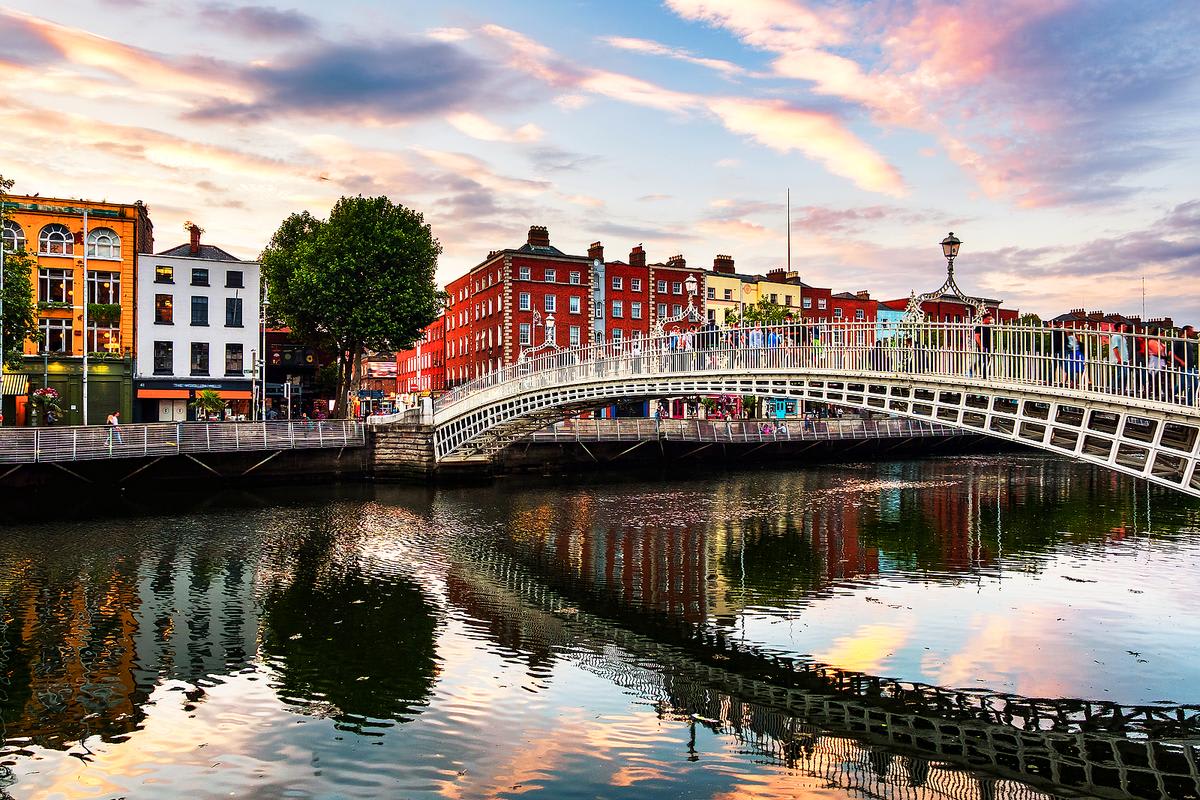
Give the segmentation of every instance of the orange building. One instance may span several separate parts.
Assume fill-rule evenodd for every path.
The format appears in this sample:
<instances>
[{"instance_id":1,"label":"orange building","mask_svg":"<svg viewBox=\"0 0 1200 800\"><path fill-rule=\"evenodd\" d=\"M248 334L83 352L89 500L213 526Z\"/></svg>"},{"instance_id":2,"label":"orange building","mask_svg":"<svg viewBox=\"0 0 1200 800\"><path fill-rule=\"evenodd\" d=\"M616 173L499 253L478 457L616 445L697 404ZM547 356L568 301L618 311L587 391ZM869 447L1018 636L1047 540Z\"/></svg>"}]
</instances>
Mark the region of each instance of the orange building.
<instances>
[{"instance_id":1,"label":"orange building","mask_svg":"<svg viewBox=\"0 0 1200 800\"><path fill-rule=\"evenodd\" d=\"M135 254L153 252L153 228L147 207L140 202L126 204L6 194L3 233L6 253L23 250L37 261L31 279L38 311L41 342L26 342L24 369L29 391L47 385L61 393L60 405L67 412L60 424L83 424L83 354L88 352L88 423L100 425L113 410L119 409L126 420L131 417L135 311ZM25 417L23 402L17 406L17 424L42 423ZM84 302L87 306L87 327L84 331Z\"/></svg>"}]
</instances>

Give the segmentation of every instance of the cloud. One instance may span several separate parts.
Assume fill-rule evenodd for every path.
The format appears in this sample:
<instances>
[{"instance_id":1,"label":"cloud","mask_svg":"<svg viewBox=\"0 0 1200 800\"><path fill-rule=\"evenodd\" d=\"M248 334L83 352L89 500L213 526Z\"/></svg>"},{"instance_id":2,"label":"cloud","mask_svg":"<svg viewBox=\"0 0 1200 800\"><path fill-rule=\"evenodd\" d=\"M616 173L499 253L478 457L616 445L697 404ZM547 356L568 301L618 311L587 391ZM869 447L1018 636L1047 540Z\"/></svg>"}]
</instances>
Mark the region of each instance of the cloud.
<instances>
[{"instance_id":1,"label":"cloud","mask_svg":"<svg viewBox=\"0 0 1200 800\"><path fill-rule=\"evenodd\" d=\"M222 29L247 38L256 39L276 37L282 38L313 35L318 27L314 18L293 9L283 10L265 6L233 6L226 3L210 3L201 6L198 12L203 22L221 26Z\"/></svg>"},{"instance_id":2,"label":"cloud","mask_svg":"<svg viewBox=\"0 0 1200 800\"><path fill-rule=\"evenodd\" d=\"M821 164L832 173L849 179L861 188L894 196L907 195L907 189L898 171L854 134L835 115L794 107L781 100L761 100L737 98L721 98L708 100L707 106L732 132L746 135L766 146L784 153L797 150Z\"/></svg>"},{"instance_id":3,"label":"cloud","mask_svg":"<svg viewBox=\"0 0 1200 800\"><path fill-rule=\"evenodd\" d=\"M483 141L526 142L536 142L543 137L544 131L536 125L528 123L510 131L477 114L464 111L450 114L446 118L450 124L464 134Z\"/></svg>"},{"instance_id":4,"label":"cloud","mask_svg":"<svg viewBox=\"0 0 1200 800\"><path fill-rule=\"evenodd\" d=\"M575 171L599 163L603 160L600 156L573 152L551 145L544 145L531 149L529 155L538 171L547 172Z\"/></svg>"},{"instance_id":5,"label":"cloud","mask_svg":"<svg viewBox=\"0 0 1200 800\"><path fill-rule=\"evenodd\" d=\"M740 166L741 162L738 158L722 158L714 163L714 166L720 168L731 168Z\"/></svg>"},{"instance_id":6,"label":"cloud","mask_svg":"<svg viewBox=\"0 0 1200 800\"><path fill-rule=\"evenodd\" d=\"M655 193L653 194L649 194L638 197L637 200L641 202L655 202L669 200L673 196L659 193Z\"/></svg>"},{"instance_id":7,"label":"cloud","mask_svg":"<svg viewBox=\"0 0 1200 800\"><path fill-rule=\"evenodd\" d=\"M799 152L821 164L832 173L847 178L862 188L896 196L904 195L907 191L899 172L852 132L832 113L803 108L781 100L732 97L712 97L669 89L639 78L614 72L584 68L567 62L551 50L514 31L489 24L482 30L507 49L509 66L544 81L554 88L587 91L620 101L686 116L707 112L717 118L727 129L780 152Z\"/></svg>"},{"instance_id":8,"label":"cloud","mask_svg":"<svg viewBox=\"0 0 1200 800\"><path fill-rule=\"evenodd\" d=\"M0 11L0 64L5 63L22 66L44 65L61 59L62 53L60 49L40 34L38 27L29 20Z\"/></svg>"},{"instance_id":9,"label":"cloud","mask_svg":"<svg viewBox=\"0 0 1200 800\"><path fill-rule=\"evenodd\" d=\"M1185 108L1195 107L1200 57L1190 38L1200 20L1200 6L1182 3L1156 7L1154 13L1122 3L1087 3L1074 0L974 0L852 4L839 2L817 4L800 0L667 0L667 6L682 18L728 31L749 47L772 54L771 70L777 77L803 82L807 90L864 109L878 126L925 132L988 196L1014 198L1026 207L1114 201L1138 190L1120 183L1179 156L1179 131L1190 129Z\"/></svg>"},{"instance_id":10,"label":"cloud","mask_svg":"<svg viewBox=\"0 0 1200 800\"><path fill-rule=\"evenodd\" d=\"M445 43L400 39L372 44L322 43L299 50L274 62L251 65L240 72L241 82L252 89L255 98L249 102L221 101L207 103L189 115L204 120L225 119L252 121L283 115L349 116L359 120L387 121L409 119L460 108L479 100L487 73L482 64L461 49Z\"/></svg>"},{"instance_id":11,"label":"cloud","mask_svg":"<svg viewBox=\"0 0 1200 800\"><path fill-rule=\"evenodd\" d=\"M916 211L895 206L876 205L863 207L838 209L822 206L806 206L794 208L792 212L792 230L820 233L844 233L861 230L883 222L898 222L906 224L916 224L926 221L928 215Z\"/></svg>"},{"instance_id":12,"label":"cloud","mask_svg":"<svg viewBox=\"0 0 1200 800\"><path fill-rule=\"evenodd\" d=\"M615 48L644 54L662 56L711 69L727 77L747 75L747 70L735 63L720 59L700 57L684 49L671 47L655 41L637 38L613 36L599 37L601 41Z\"/></svg>"}]
</instances>

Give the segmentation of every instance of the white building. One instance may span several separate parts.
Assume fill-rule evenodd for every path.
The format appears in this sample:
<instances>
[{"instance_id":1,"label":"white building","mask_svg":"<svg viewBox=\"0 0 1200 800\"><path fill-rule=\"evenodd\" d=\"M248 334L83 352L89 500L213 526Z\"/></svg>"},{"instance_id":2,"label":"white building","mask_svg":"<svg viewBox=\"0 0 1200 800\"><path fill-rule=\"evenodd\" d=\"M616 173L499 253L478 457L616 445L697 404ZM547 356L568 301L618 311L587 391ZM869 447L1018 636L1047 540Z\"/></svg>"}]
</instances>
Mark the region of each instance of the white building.
<instances>
[{"instance_id":1,"label":"white building","mask_svg":"<svg viewBox=\"0 0 1200 800\"><path fill-rule=\"evenodd\" d=\"M254 365L260 345L260 264L240 260L218 247L200 243L201 229L192 225L190 242L156 254L139 254L136 269L137 299L134 422L181 421L195 416L188 405L200 389L216 389L227 402L228 412L250 419Z\"/></svg>"}]
</instances>

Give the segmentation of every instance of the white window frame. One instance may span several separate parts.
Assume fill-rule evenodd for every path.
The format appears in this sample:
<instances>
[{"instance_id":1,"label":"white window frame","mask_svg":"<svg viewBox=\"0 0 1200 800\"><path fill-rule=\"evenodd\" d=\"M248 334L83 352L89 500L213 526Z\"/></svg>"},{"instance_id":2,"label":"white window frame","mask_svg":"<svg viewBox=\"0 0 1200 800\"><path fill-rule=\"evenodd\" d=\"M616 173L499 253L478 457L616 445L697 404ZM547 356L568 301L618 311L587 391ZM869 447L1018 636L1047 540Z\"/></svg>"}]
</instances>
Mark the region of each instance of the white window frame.
<instances>
[{"instance_id":1,"label":"white window frame","mask_svg":"<svg viewBox=\"0 0 1200 800\"><path fill-rule=\"evenodd\" d=\"M574 325L569 327L569 346L574 347L579 347L581 342L580 337L581 333L580 326Z\"/></svg>"},{"instance_id":2,"label":"white window frame","mask_svg":"<svg viewBox=\"0 0 1200 800\"><path fill-rule=\"evenodd\" d=\"M657 292L664 295L667 291L667 280L657 280Z\"/></svg>"},{"instance_id":3,"label":"white window frame","mask_svg":"<svg viewBox=\"0 0 1200 800\"><path fill-rule=\"evenodd\" d=\"M569 313L576 314L581 313L581 298L576 295L569 296Z\"/></svg>"},{"instance_id":4,"label":"white window frame","mask_svg":"<svg viewBox=\"0 0 1200 800\"><path fill-rule=\"evenodd\" d=\"M812 297L804 297L802 303L802 307L805 309L811 309L812 305Z\"/></svg>"},{"instance_id":5,"label":"white window frame","mask_svg":"<svg viewBox=\"0 0 1200 800\"><path fill-rule=\"evenodd\" d=\"M544 311L553 313L557 311L557 304L556 295L551 293L544 296Z\"/></svg>"},{"instance_id":6,"label":"white window frame","mask_svg":"<svg viewBox=\"0 0 1200 800\"><path fill-rule=\"evenodd\" d=\"M642 291L642 283L640 278L631 278L630 285L630 290L636 292Z\"/></svg>"},{"instance_id":7,"label":"white window frame","mask_svg":"<svg viewBox=\"0 0 1200 800\"><path fill-rule=\"evenodd\" d=\"M613 319L618 319L623 318L624 310L623 301L619 300L612 300L611 312Z\"/></svg>"},{"instance_id":8,"label":"white window frame","mask_svg":"<svg viewBox=\"0 0 1200 800\"><path fill-rule=\"evenodd\" d=\"M518 266L518 279L523 280L531 280L531 268L528 266Z\"/></svg>"},{"instance_id":9,"label":"white window frame","mask_svg":"<svg viewBox=\"0 0 1200 800\"><path fill-rule=\"evenodd\" d=\"M12 253L22 251L26 248L26 238L22 226L14 220L8 219L4 221L2 235L5 253Z\"/></svg>"},{"instance_id":10,"label":"white window frame","mask_svg":"<svg viewBox=\"0 0 1200 800\"><path fill-rule=\"evenodd\" d=\"M682 304L672 304L672 317L679 317L682 313Z\"/></svg>"},{"instance_id":11,"label":"white window frame","mask_svg":"<svg viewBox=\"0 0 1200 800\"><path fill-rule=\"evenodd\" d=\"M631 302L630 309L630 318L638 320L642 319L643 306L641 302Z\"/></svg>"},{"instance_id":12,"label":"white window frame","mask_svg":"<svg viewBox=\"0 0 1200 800\"><path fill-rule=\"evenodd\" d=\"M527 311L531 310L531 297L529 292L523 292L518 294L518 310L523 311Z\"/></svg>"},{"instance_id":13,"label":"white window frame","mask_svg":"<svg viewBox=\"0 0 1200 800\"><path fill-rule=\"evenodd\" d=\"M613 276L611 280L613 290L623 290L623 278L620 276Z\"/></svg>"},{"instance_id":14,"label":"white window frame","mask_svg":"<svg viewBox=\"0 0 1200 800\"><path fill-rule=\"evenodd\" d=\"M581 273L577 271L573 271L569 273L569 281L571 285L581 285Z\"/></svg>"},{"instance_id":15,"label":"white window frame","mask_svg":"<svg viewBox=\"0 0 1200 800\"><path fill-rule=\"evenodd\" d=\"M121 239L111 228L103 227L90 230L87 239L87 253L89 258L117 261L121 261Z\"/></svg>"},{"instance_id":16,"label":"white window frame","mask_svg":"<svg viewBox=\"0 0 1200 800\"><path fill-rule=\"evenodd\" d=\"M672 282L672 294L676 294L678 295L683 293L683 286L682 282L674 281L676 282Z\"/></svg>"},{"instance_id":17,"label":"white window frame","mask_svg":"<svg viewBox=\"0 0 1200 800\"><path fill-rule=\"evenodd\" d=\"M657 308L658 318L666 318L667 314L667 303L658 303Z\"/></svg>"},{"instance_id":18,"label":"white window frame","mask_svg":"<svg viewBox=\"0 0 1200 800\"><path fill-rule=\"evenodd\" d=\"M548 283L556 283L556 269L552 268L546 268L544 271L544 281Z\"/></svg>"},{"instance_id":19,"label":"white window frame","mask_svg":"<svg viewBox=\"0 0 1200 800\"><path fill-rule=\"evenodd\" d=\"M865 311L861 308L857 308L855 311L855 321L865 321Z\"/></svg>"},{"instance_id":20,"label":"white window frame","mask_svg":"<svg viewBox=\"0 0 1200 800\"><path fill-rule=\"evenodd\" d=\"M818 309L823 310L827 308L827 298L818 298Z\"/></svg>"},{"instance_id":21,"label":"white window frame","mask_svg":"<svg viewBox=\"0 0 1200 800\"><path fill-rule=\"evenodd\" d=\"M64 225L60 223L49 223L43 227L39 233L39 242L38 255L72 256L74 252L74 237L70 230Z\"/></svg>"}]
</instances>

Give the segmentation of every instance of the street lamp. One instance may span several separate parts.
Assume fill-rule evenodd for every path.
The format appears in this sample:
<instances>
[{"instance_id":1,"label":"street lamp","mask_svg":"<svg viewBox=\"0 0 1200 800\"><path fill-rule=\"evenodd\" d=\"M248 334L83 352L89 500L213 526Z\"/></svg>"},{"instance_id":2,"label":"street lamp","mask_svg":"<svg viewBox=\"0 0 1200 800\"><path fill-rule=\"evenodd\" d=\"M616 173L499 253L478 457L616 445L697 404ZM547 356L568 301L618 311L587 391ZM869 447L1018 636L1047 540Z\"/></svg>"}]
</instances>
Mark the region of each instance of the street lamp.
<instances>
[{"instance_id":1,"label":"street lamp","mask_svg":"<svg viewBox=\"0 0 1200 800\"><path fill-rule=\"evenodd\" d=\"M557 348L557 340L555 324L555 318L554 314L550 314L546 317L545 324L545 340Z\"/></svg>"},{"instance_id":2,"label":"street lamp","mask_svg":"<svg viewBox=\"0 0 1200 800\"><path fill-rule=\"evenodd\" d=\"M946 238L942 240L941 245L944 255L948 262L948 271L953 274L953 262L958 254L961 242L951 231Z\"/></svg>"}]
</instances>

